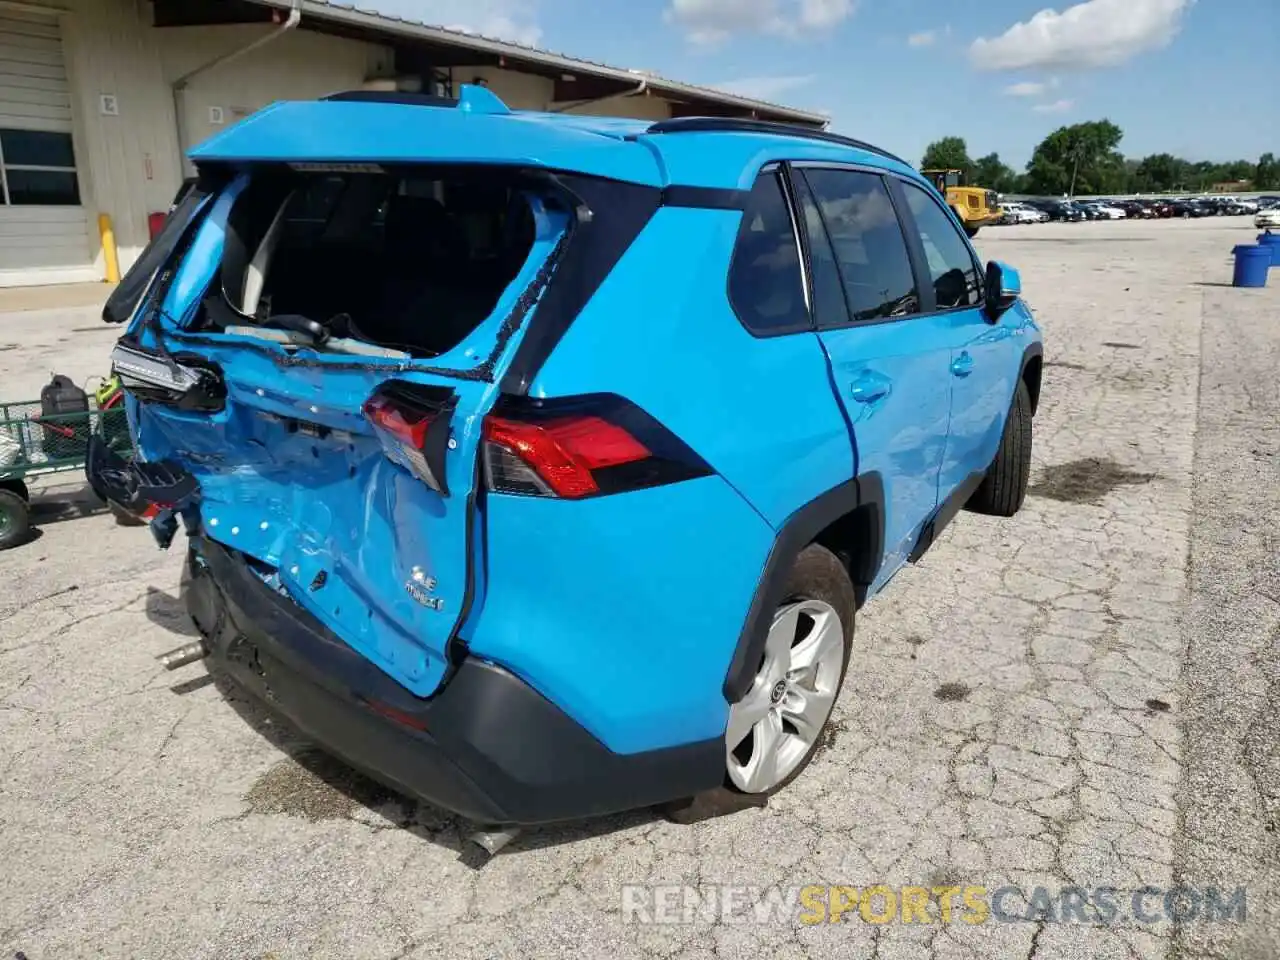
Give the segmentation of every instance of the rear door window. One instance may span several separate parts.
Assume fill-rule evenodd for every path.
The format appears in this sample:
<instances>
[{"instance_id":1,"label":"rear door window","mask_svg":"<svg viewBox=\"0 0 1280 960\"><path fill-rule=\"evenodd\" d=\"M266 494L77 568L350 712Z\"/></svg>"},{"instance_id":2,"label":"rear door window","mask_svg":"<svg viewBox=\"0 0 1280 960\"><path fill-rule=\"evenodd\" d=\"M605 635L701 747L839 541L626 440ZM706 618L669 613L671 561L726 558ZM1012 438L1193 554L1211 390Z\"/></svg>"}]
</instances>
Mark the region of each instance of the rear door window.
<instances>
[{"instance_id":1,"label":"rear door window","mask_svg":"<svg viewBox=\"0 0 1280 960\"><path fill-rule=\"evenodd\" d=\"M767 169L759 175L750 193L737 239L729 274L729 295L731 303L741 322L754 334L761 336L808 330L811 323L804 293L804 281L798 241L780 169Z\"/></svg>"},{"instance_id":2,"label":"rear door window","mask_svg":"<svg viewBox=\"0 0 1280 960\"><path fill-rule=\"evenodd\" d=\"M905 239L889 193L881 177L868 172L828 169L807 169L802 172L811 196L804 201L813 261L819 325L852 321L870 321L909 316L919 311L919 300ZM823 257L833 255L848 312L844 316L827 305L833 295L821 292L827 284L820 278L824 268Z\"/></svg>"},{"instance_id":3,"label":"rear door window","mask_svg":"<svg viewBox=\"0 0 1280 960\"><path fill-rule=\"evenodd\" d=\"M983 296L981 272L966 240L946 210L924 190L911 183L903 182L902 187L922 241L938 310L944 310L977 306L982 303Z\"/></svg>"}]
</instances>

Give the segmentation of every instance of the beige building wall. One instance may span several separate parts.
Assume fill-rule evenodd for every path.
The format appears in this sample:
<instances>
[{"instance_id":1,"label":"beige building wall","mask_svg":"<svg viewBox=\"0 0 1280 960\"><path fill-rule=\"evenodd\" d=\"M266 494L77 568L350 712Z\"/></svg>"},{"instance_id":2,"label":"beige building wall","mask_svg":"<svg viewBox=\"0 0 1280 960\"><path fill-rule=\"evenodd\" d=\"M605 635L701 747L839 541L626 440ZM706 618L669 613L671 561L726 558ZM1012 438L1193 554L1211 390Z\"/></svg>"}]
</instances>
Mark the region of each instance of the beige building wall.
<instances>
[{"instance_id":1,"label":"beige building wall","mask_svg":"<svg viewBox=\"0 0 1280 960\"><path fill-rule=\"evenodd\" d=\"M0 206L0 286L94 280L105 277L105 260L98 228L99 213L110 216L122 268L126 271L149 241L148 214L166 211L187 169L180 147L173 81L273 30L269 25L159 29L151 26L151 6L147 0L0 0L0 15L56 22L33 11L49 11L59 26L66 77L63 99L69 90L71 123L82 204L78 207ZM393 58L389 47L295 30L241 58L198 75L177 97L181 112L184 151L248 114L279 99L310 99L393 75ZM513 108L543 110L556 107L552 79L485 67L453 69L455 84L481 81ZM671 116L668 103L657 96L612 98L569 110L579 114L602 114L658 120ZM60 245L49 259L27 245L26 239L55 234Z\"/></svg>"},{"instance_id":2,"label":"beige building wall","mask_svg":"<svg viewBox=\"0 0 1280 960\"><path fill-rule=\"evenodd\" d=\"M571 108L563 111L570 114L603 115L655 121L671 118L670 104L662 98L648 95L616 97Z\"/></svg>"},{"instance_id":3,"label":"beige building wall","mask_svg":"<svg viewBox=\"0 0 1280 960\"><path fill-rule=\"evenodd\" d=\"M512 109L537 110L546 110L551 102L554 94L554 82L547 78L488 67L476 68L454 68L453 73L454 85L481 82Z\"/></svg>"},{"instance_id":4,"label":"beige building wall","mask_svg":"<svg viewBox=\"0 0 1280 960\"><path fill-rule=\"evenodd\" d=\"M295 29L246 56L200 74L177 96L183 112L184 147L188 150L239 120L277 100L313 99L344 90L357 89L369 79L393 76L393 54L389 48ZM162 73L169 86L187 74L229 53L245 47L271 29L251 25L204 28L166 28L155 32L163 34Z\"/></svg>"},{"instance_id":5,"label":"beige building wall","mask_svg":"<svg viewBox=\"0 0 1280 960\"><path fill-rule=\"evenodd\" d=\"M23 223L44 226L73 217L83 225L81 263L67 262L42 266L0 257L0 285L102 279L103 264L96 223L98 211L111 212L125 254L134 255L146 238L146 211L164 208L179 182L176 142L172 130L172 114L160 68L160 51L153 32L142 28L139 3L134 0L66 0L56 3L45 1L9 6L16 16L37 7L56 11L71 96L72 127L82 207L7 207L0 211L0 230ZM103 107L102 95L113 98Z\"/></svg>"}]
</instances>

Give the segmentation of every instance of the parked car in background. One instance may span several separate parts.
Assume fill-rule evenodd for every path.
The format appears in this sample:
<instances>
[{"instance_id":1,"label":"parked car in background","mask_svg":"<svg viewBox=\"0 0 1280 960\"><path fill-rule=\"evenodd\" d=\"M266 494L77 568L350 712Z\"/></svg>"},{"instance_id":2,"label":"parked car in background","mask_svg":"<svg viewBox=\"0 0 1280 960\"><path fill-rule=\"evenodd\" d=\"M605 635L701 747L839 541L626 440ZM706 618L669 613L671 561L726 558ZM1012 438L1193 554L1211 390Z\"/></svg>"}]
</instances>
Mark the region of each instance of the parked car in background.
<instances>
[{"instance_id":1,"label":"parked car in background","mask_svg":"<svg viewBox=\"0 0 1280 960\"><path fill-rule=\"evenodd\" d=\"M1078 222L1088 219L1083 211L1064 201L1051 199L1037 199L1024 202L1045 213L1050 221L1071 222Z\"/></svg>"},{"instance_id":2,"label":"parked car in background","mask_svg":"<svg viewBox=\"0 0 1280 960\"><path fill-rule=\"evenodd\" d=\"M1102 215L1102 218L1116 220L1127 218L1127 212L1123 207L1109 203L1095 201L1090 205Z\"/></svg>"},{"instance_id":3,"label":"parked car in background","mask_svg":"<svg viewBox=\"0 0 1280 960\"><path fill-rule=\"evenodd\" d=\"M1208 210L1210 215L1216 216L1234 214L1236 205L1233 198L1217 196L1202 196L1193 200Z\"/></svg>"},{"instance_id":4,"label":"parked car in background","mask_svg":"<svg viewBox=\"0 0 1280 960\"><path fill-rule=\"evenodd\" d=\"M1002 223L1009 225L1046 222L1049 218L1045 212L1029 205L1015 201L1007 201L1000 206L1003 211Z\"/></svg>"},{"instance_id":5,"label":"parked car in background","mask_svg":"<svg viewBox=\"0 0 1280 960\"><path fill-rule=\"evenodd\" d=\"M1186 219L1191 218L1198 218L1211 215L1211 210L1191 199L1176 199L1170 202L1170 207L1173 216Z\"/></svg>"},{"instance_id":6,"label":"parked car in background","mask_svg":"<svg viewBox=\"0 0 1280 960\"><path fill-rule=\"evenodd\" d=\"M1264 229L1280 229L1280 204L1261 211L1254 217L1254 223L1257 228Z\"/></svg>"},{"instance_id":7,"label":"parked car in background","mask_svg":"<svg viewBox=\"0 0 1280 960\"><path fill-rule=\"evenodd\" d=\"M1157 216L1153 206L1138 200L1120 201L1116 205L1125 211L1128 217L1146 219L1153 218Z\"/></svg>"}]
</instances>

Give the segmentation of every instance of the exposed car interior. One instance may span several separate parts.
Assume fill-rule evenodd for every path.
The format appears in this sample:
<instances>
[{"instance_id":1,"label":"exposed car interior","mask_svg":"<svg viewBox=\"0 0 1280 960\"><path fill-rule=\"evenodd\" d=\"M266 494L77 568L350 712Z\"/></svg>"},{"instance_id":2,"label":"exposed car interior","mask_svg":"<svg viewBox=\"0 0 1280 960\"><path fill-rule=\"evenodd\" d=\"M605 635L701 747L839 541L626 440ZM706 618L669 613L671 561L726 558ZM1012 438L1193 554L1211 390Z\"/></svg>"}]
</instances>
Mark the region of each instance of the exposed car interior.
<instances>
[{"instance_id":1,"label":"exposed car interior","mask_svg":"<svg viewBox=\"0 0 1280 960\"><path fill-rule=\"evenodd\" d=\"M517 276L534 242L535 226L525 194L510 181L495 175L446 177L429 173L303 173L275 171L256 176L237 200L229 216L219 282L206 304L206 323L214 327L250 323L308 334L321 341L331 336L356 339L422 357L438 356L453 348L491 314L501 294Z\"/></svg>"}]
</instances>

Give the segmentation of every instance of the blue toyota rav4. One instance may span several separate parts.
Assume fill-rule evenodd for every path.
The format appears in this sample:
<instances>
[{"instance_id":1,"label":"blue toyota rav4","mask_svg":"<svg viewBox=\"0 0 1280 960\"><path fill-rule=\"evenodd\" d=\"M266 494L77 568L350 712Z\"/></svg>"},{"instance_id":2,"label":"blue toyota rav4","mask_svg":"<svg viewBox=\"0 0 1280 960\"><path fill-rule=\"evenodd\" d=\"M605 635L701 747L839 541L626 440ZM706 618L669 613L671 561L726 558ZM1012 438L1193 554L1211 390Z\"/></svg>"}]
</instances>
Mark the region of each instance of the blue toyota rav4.
<instances>
[{"instance_id":1,"label":"blue toyota rav4","mask_svg":"<svg viewBox=\"0 0 1280 960\"><path fill-rule=\"evenodd\" d=\"M390 785L487 825L532 824L613 812L725 789L759 797L785 787L812 758L855 650L855 612L905 564L919 559L962 506L1007 517L1024 501L1042 366L1042 341L1012 268L981 262L937 192L907 164L869 144L801 128L732 119L625 120L510 111L488 91L464 86L457 100L364 92L270 106L194 151L199 175L103 313L127 328L114 353L142 462L127 465L95 445L88 474L99 493L138 513L150 508L158 541L189 535L183 594L213 665L336 755Z\"/></svg>"}]
</instances>

